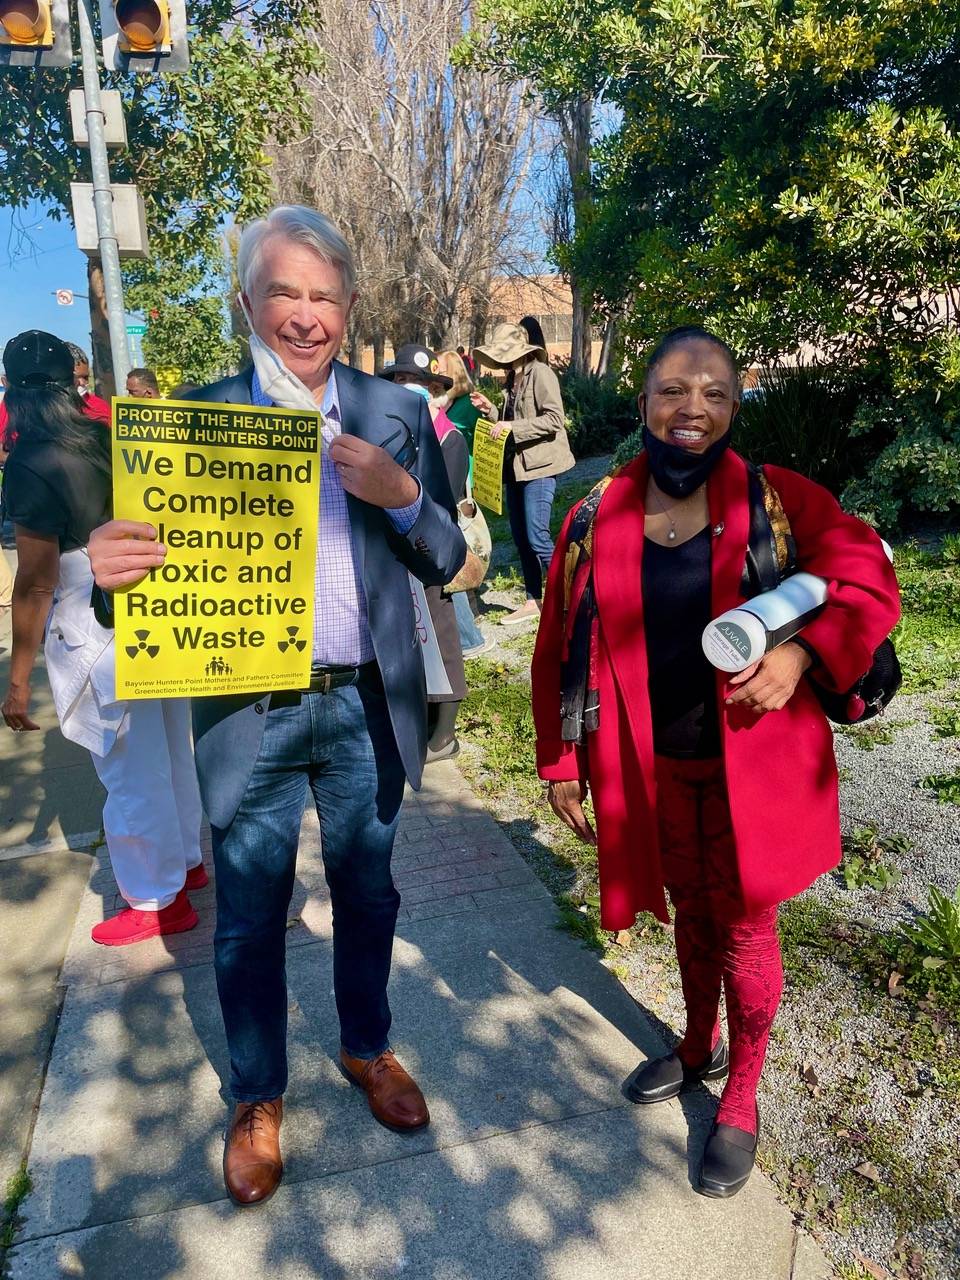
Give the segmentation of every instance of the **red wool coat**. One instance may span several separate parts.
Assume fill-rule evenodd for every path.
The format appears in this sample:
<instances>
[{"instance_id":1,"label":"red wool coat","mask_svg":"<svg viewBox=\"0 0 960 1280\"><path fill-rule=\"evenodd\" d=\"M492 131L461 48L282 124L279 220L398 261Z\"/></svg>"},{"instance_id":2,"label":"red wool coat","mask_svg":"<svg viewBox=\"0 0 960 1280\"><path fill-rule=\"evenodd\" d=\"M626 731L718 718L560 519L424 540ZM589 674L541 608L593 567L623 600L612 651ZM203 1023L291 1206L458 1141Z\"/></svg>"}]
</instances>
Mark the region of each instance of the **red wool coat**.
<instances>
[{"instance_id":1,"label":"red wool coat","mask_svg":"<svg viewBox=\"0 0 960 1280\"><path fill-rule=\"evenodd\" d=\"M560 734L560 665L562 640L563 568L572 511L565 520L550 570L532 668L538 771L545 780L588 779L596 812L602 927L613 930L630 926L640 910L668 920L658 845L656 787L641 583L647 462L642 454L608 486L594 524L593 571L599 626L600 723L583 748L562 742ZM749 912L759 911L799 893L840 860L837 773L829 724L805 678L784 709L763 714L724 704L728 675L716 672L723 758L744 903ZM800 567L830 582L826 607L802 634L822 660L817 673L840 689L848 688L869 668L873 653L899 618L899 596L894 573L875 531L843 511L828 490L790 470L768 465L764 471L779 494L793 530ZM742 458L728 450L712 472L707 490L711 524L723 530L712 539L712 616L744 602L740 589L748 539L749 509L746 466Z\"/></svg>"}]
</instances>

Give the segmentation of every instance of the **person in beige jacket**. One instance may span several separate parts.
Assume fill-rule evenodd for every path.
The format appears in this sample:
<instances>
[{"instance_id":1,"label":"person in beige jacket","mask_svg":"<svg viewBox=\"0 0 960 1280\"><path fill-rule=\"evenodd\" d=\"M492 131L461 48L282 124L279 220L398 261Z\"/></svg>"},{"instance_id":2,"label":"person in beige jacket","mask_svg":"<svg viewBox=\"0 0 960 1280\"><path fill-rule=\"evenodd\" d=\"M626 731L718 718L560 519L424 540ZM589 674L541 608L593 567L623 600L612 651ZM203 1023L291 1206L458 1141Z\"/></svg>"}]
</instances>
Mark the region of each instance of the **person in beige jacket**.
<instances>
[{"instance_id":1,"label":"person in beige jacket","mask_svg":"<svg viewBox=\"0 0 960 1280\"><path fill-rule=\"evenodd\" d=\"M503 626L517 625L538 616L544 580L553 552L550 522L557 476L575 466L565 427L565 416L558 377L550 367L540 333L531 336L520 325L498 324L489 343L474 350L475 359L488 366L509 371L502 421L498 422L499 412L487 396L475 391L471 398L476 408L495 425L492 435L510 432L505 458L504 475L511 531L520 556L526 599L525 604L502 619Z\"/></svg>"}]
</instances>

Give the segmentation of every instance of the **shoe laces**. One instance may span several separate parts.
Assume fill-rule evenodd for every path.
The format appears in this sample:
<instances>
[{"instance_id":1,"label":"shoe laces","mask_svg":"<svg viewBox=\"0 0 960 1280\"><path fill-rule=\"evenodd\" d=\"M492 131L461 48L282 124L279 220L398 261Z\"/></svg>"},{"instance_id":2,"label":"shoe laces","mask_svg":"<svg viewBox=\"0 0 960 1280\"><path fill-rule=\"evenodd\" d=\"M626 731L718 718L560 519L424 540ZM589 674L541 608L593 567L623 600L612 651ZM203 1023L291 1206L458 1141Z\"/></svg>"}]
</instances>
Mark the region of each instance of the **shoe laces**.
<instances>
[{"instance_id":1,"label":"shoe laces","mask_svg":"<svg viewBox=\"0 0 960 1280\"><path fill-rule=\"evenodd\" d=\"M386 1051L371 1062L365 1073L366 1083L373 1087L377 1086L386 1075L403 1073L403 1069L391 1051Z\"/></svg>"},{"instance_id":2,"label":"shoe laces","mask_svg":"<svg viewBox=\"0 0 960 1280\"><path fill-rule=\"evenodd\" d=\"M236 1126L237 1130L246 1141L253 1145L255 1132L263 1132L265 1119L276 1120L277 1109L275 1104L267 1101L258 1101L248 1105L247 1109L238 1120Z\"/></svg>"}]
</instances>

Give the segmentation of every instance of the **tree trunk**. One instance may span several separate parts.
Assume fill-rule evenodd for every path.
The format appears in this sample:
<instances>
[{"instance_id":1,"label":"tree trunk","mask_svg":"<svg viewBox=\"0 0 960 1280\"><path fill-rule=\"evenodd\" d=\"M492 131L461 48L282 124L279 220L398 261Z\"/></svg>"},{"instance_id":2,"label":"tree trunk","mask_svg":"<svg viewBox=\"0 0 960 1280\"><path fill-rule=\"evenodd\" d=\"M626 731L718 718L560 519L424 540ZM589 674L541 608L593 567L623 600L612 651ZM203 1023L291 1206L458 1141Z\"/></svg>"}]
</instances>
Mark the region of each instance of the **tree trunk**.
<instances>
[{"instance_id":1,"label":"tree trunk","mask_svg":"<svg viewBox=\"0 0 960 1280\"><path fill-rule=\"evenodd\" d=\"M577 374L584 375L589 373L591 368L592 345L589 318L589 308L578 280L575 275L571 275L572 310L571 371Z\"/></svg>"},{"instance_id":2,"label":"tree trunk","mask_svg":"<svg viewBox=\"0 0 960 1280\"><path fill-rule=\"evenodd\" d=\"M596 371L597 377L605 377L608 373L616 335L617 322L612 316L606 323L604 328L602 344Z\"/></svg>"},{"instance_id":3,"label":"tree trunk","mask_svg":"<svg viewBox=\"0 0 960 1280\"><path fill-rule=\"evenodd\" d=\"M105 289L102 267L98 258L89 258L87 270L93 368L96 392L108 401L116 393L107 313Z\"/></svg>"},{"instance_id":4,"label":"tree trunk","mask_svg":"<svg viewBox=\"0 0 960 1280\"><path fill-rule=\"evenodd\" d=\"M371 344L373 349L374 367L374 373L378 372L383 367L384 361L385 338L382 332L378 332L372 336Z\"/></svg>"},{"instance_id":5,"label":"tree trunk","mask_svg":"<svg viewBox=\"0 0 960 1280\"><path fill-rule=\"evenodd\" d=\"M582 227L593 204L591 177L591 145L593 101L591 96L581 96L568 104L560 115L559 121L569 173L574 213L574 234ZM591 302L575 272L571 272L572 310L571 370L579 374L589 373L591 368L591 337L590 324Z\"/></svg>"}]
</instances>

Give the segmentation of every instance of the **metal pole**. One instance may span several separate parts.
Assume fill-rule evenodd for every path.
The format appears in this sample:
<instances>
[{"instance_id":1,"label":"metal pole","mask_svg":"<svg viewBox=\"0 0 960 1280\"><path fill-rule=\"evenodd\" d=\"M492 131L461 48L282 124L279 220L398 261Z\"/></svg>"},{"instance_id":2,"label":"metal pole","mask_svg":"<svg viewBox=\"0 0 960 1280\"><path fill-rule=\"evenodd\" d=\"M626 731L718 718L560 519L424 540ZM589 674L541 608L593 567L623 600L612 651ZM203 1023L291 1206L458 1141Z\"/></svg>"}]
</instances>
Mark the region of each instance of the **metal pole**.
<instances>
[{"instance_id":1,"label":"metal pole","mask_svg":"<svg viewBox=\"0 0 960 1280\"><path fill-rule=\"evenodd\" d=\"M118 244L113 217L113 203L104 128L105 117L101 103L98 61L93 29L91 0L78 0L78 12L85 109L93 182L93 197L96 216L100 258L103 271L114 381L117 392L123 394L130 365Z\"/></svg>"}]
</instances>

